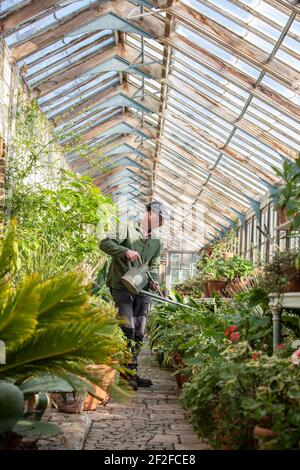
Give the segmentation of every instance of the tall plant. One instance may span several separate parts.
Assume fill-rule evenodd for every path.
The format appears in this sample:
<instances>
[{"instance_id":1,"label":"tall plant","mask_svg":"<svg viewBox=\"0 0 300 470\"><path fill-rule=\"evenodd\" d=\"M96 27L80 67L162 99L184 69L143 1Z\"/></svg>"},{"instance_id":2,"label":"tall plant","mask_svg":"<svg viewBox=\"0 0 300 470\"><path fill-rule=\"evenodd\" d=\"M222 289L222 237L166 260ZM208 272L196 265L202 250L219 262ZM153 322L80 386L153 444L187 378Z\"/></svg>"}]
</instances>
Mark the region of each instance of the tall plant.
<instances>
[{"instance_id":1,"label":"tall plant","mask_svg":"<svg viewBox=\"0 0 300 470\"><path fill-rule=\"evenodd\" d=\"M12 380L21 383L29 377L50 373L68 379L73 375L86 378L99 385L99 380L86 366L96 363L112 365L116 366L126 354L126 343L122 335L117 321L109 310L92 302L89 293L89 287L83 284L81 275L77 273L65 273L43 281L38 274L27 275L15 287L12 272L15 266L11 262L15 249L14 226L2 244L0 252L0 265L1 269L0 286L0 337L6 346L6 364L0 366L0 380Z\"/></svg>"}]
</instances>

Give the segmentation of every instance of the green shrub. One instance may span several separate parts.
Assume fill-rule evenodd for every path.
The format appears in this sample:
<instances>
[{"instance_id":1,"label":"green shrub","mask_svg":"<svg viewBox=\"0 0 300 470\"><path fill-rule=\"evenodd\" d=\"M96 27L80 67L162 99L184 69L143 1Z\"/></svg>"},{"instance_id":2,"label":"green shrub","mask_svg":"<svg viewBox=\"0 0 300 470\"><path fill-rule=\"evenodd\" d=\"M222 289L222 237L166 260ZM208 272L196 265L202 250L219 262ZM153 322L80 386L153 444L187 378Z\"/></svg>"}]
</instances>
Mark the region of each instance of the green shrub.
<instances>
[{"instance_id":1,"label":"green shrub","mask_svg":"<svg viewBox=\"0 0 300 470\"><path fill-rule=\"evenodd\" d=\"M235 449L244 449L256 447L260 449L297 449L300 445L300 388L299 384L300 374L300 368L291 363L288 359L276 355L269 357L261 353L253 352L246 341L229 347L217 358L208 362L199 370L190 383L185 385L182 399L184 406L191 412L191 419L195 429L200 436L207 439L212 446L216 448L228 447ZM270 429L275 433L273 437L260 438L257 442L253 435L254 425Z\"/></svg>"}]
</instances>

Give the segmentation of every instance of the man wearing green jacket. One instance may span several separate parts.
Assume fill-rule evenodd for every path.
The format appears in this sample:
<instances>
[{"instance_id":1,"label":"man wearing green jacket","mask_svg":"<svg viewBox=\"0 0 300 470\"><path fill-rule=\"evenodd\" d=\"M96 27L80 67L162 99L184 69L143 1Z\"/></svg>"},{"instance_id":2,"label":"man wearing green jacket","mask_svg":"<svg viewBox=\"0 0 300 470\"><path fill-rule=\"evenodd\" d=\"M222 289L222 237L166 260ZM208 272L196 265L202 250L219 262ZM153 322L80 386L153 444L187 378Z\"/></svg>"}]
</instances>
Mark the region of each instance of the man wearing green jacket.
<instances>
[{"instance_id":1,"label":"man wearing green jacket","mask_svg":"<svg viewBox=\"0 0 300 470\"><path fill-rule=\"evenodd\" d=\"M138 386L149 386L153 384L150 379L141 378L137 373L137 357L141 349L143 341L148 310L149 301L149 297L143 294L135 295L130 293L121 282L121 278L128 270L131 262L131 266L139 266L139 256L143 264L149 265L149 271L154 282L149 282L148 287L152 290L156 290L158 285L160 260L161 244L160 239L155 237L154 231L162 226L164 219L169 216L162 203L154 201L146 205L146 212L143 218L139 224L131 222L127 224L119 225L117 231L113 236L109 235L100 242L100 249L112 257L108 275L107 284L111 291L119 315L123 321L121 327L129 342L132 354L132 363L127 366L133 371L132 376L126 378L135 391Z\"/></svg>"}]
</instances>

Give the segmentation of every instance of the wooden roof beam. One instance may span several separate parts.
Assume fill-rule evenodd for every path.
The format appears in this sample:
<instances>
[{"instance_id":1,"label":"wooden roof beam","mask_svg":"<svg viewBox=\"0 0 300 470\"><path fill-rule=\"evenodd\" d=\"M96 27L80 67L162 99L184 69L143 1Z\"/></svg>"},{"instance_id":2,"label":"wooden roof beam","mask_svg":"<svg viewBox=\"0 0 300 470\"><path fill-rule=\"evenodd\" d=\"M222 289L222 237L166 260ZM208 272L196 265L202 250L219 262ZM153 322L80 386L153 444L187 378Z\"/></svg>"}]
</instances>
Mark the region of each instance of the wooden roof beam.
<instances>
[{"instance_id":1,"label":"wooden roof beam","mask_svg":"<svg viewBox=\"0 0 300 470\"><path fill-rule=\"evenodd\" d=\"M300 84L300 73L285 64L275 57L269 63L269 53L263 51L257 47L251 44L233 32L202 14L190 6L185 5L181 3L170 9L174 17L181 21L192 29L198 32L203 36L213 41L224 49L229 51L247 62L273 76L281 82L290 86L294 87L296 83ZM172 42L172 33L171 40Z\"/></svg>"},{"instance_id":2,"label":"wooden roof beam","mask_svg":"<svg viewBox=\"0 0 300 470\"><path fill-rule=\"evenodd\" d=\"M137 61L137 55L134 51L133 48L126 44L124 47L121 43L116 46L108 46L99 53L99 51L91 56L86 57L74 64L70 64L70 67L48 77L33 88L34 97L41 97L63 86L71 81L75 80L92 71L94 67L116 56L124 59L130 63L134 63L140 70L156 78L160 78L161 66L156 64L142 65Z\"/></svg>"},{"instance_id":3,"label":"wooden roof beam","mask_svg":"<svg viewBox=\"0 0 300 470\"><path fill-rule=\"evenodd\" d=\"M91 98L88 98L80 104L70 110L67 110L55 116L51 119L54 123L57 126L67 121L71 121L79 115L88 111L99 104L104 103L108 100L121 93L128 98L134 100L138 104L147 108L154 113L158 113L159 109L159 105L158 100L145 94L144 98L140 97L133 96L139 92L138 88L132 85L127 82L123 82L106 90L102 93L96 95Z\"/></svg>"},{"instance_id":4,"label":"wooden roof beam","mask_svg":"<svg viewBox=\"0 0 300 470\"><path fill-rule=\"evenodd\" d=\"M98 18L110 12L117 14L119 16L126 18L133 8L133 4L125 0L103 0L100 4L90 5L88 9L76 11L64 21L50 26L46 31L37 31L35 36L13 48L12 53L14 60L20 60L38 50L49 45L53 42L73 32L77 29ZM130 23L155 37L163 36L164 22L150 15L142 18L128 19Z\"/></svg>"},{"instance_id":5,"label":"wooden roof beam","mask_svg":"<svg viewBox=\"0 0 300 470\"><path fill-rule=\"evenodd\" d=\"M237 181L234 177L224 176L224 173L220 171L211 164L201 159L201 154L198 156L196 156L187 151L185 147L178 145L180 144L175 144L165 137L162 137L161 141L163 146L166 146L166 151L169 147L169 149L175 151L178 155L182 154L184 156L188 159L190 159L199 165L200 168L202 168L209 173L213 170L213 175L215 175L223 184L227 184L229 188L233 188L232 189L255 199L259 197L259 193L253 191L248 190L246 181L244 185ZM218 148L214 147L214 149L221 150Z\"/></svg>"},{"instance_id":6,"label":"wooden roof beam","mask_svg":"<svg viewBox=\"0 0 300 470\"><path fill-rule=\"evenodd\" d=\"M169 77L166 81L169 86L188 98L202 106L209 111L220 117L230 124L235 125L237 128L242 130L249 135L258 139L275 150L286 155L287 156L295 159L298 154L299 153L271 136L269 132L264 131L260 128L245 118L239 120L239 116L228 110L214 99L206 95L202 92L193 88L174 77ZM173 111L172 114L174 116Z\"/></svg>"},{"instance_id":7,"label":"wooden roof beam","mask_svg":"<svg viewBox=\"0 0 300 470\"><path fill-rule=\"evenodd\" d=\"M141 125L141 121L132 116L132 114L127 111L124 115L120 115L120 117L114 118L107 121L82 134L82 135L86 141L94 137L99 135L103 136L108 131L118 124L125 123L144 134L150 139L156 139L156 129L147 127Z\"/></svg>"},{"instance_id":8,"label":"wooden roof beam","mask_svg":"<svg viewBox=\"0 0 300 470\"><path fill-rule=\"evenodd\" d=\"M232 213L230 209L230 207L236 208L236 209L241 211L242 207L239 203L235 202L237 201L228 195L229 194L224 195L219 191L217 191L218 196L219 200L221 203L222 208L218 207L218 211L222 210L228 217L231 217ZM157 181L161 179L165 180L165 181L174 186L174 178L171 178L173 177L167 175L165 171L163 171L158 168L158 171L157 169L158 174ZM208 200L206 200L205 204L207 204ZM212 205L212 207L217 207L217 206ZM177 185L177 179L176 181L175 179L176 183ZM208 191L209 193L209 188Z\"/></svg>"},{"instance_id":9,"label":"wooden roof beam","mask_svg":"<svg viewBox=\"0 0 300 470\"><path fill-rule=\"evenodd\" d=\"M1 34L5 33L16 26L34 18L42 13L55 7L59 0L28 0L27 4L23 5L12 11L0 16L0 30Z\"/></svg>"},{"instance_id":10,"label":"wooden roof beam","mask_svg":"<svg viewBox=\"0 0 300 470\"><path fill-rule=\"evenodd\" d=\"M176 50L195 62L203 66L239 87L266 102L267 104L279 106L284 113L293 114L294 110L296 110L295 116L299 115L299 108L290 101L277 93L273 90L262 84L256 85L256 80L248 75L238 70L234 67L227 63L217 56L209 52L205 49L194 43L178 33L173 33L172 42L169 38L161 40L163 43L167 42ZM290 84L285 84L286 87L295 91Z\"/></svg>"},{"instance_id":11,"label":"wooden roof beam","mask_svg":"<svg viewBox=\"0 0 300 470\"><path fill-rule=\"evenodd\" d=\"M232 204L230 200L227 201L226 205L219 205L214 203L208 199L203 198L203 199L200 203L216 216L223 219L224 223L228 223L226 217L232 219L235 214L232 210L228 209L228 204ZM171 186L174 190L177 198L178 196L176 189L183 189L183 195L190 195L193 199L197 196L192 195L183 187L178 186L177 178L175 181L165 175L164 172L160 172L158 169L158 176L156 182L159 186L161 180L166 181L166 184ZM192 202L190 206L193 206ZM241 209L239 207L237 210Z\"/></svg>"}]
</instances>

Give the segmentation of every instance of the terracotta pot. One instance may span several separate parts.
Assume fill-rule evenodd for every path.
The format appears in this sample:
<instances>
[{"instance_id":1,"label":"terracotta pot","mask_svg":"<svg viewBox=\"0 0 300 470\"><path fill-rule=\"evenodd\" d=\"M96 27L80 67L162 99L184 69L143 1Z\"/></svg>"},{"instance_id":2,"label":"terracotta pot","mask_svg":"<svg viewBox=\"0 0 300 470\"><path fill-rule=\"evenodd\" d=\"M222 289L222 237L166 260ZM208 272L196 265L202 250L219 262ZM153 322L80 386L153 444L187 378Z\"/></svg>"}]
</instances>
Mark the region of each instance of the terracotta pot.
<instances>
[{"instance_id":1,"label":"terracotta pot","mask_svg":"<svg viewBox=\"0 0 300 470\"><path fill-rule=\"evenodd\" d=\"M179 373L174 377L176 377L176 381L179 389L183 388L182 387L185 383L190 381L190 377L184 374Z\"/></svg>"},{"instance_id":2,"label":"terracotta pot","mask_svg":"<svg viewBox=\"0 0 300 470\"><path fill-rule=\"evenodd\" d=\"M109 400L110 396L109 392L112 384L114 383L116 371L111 367L106 365L98 364L93 366L89 366L88 369L92 371L95 375L99 376L99 380L100 386L93 385L95 393L98 398L93 397L92 395L88 394L84 402L84 411L92 411L96 410L97 406L101 405L105 405Z\"/></svg>"},{"instance_id":3,"label":"terracotta pot","mask_svg":"<svg viewBox=\"0 0 300 470\"><path fill-rule=\"evenodd\" d=\"M275 432L268 428L266 428L256 425L253 430L253 434L254 436L263 438L264 437L274 437L278 436L278 433Z\"/></svg>"},{"instance_id":4,"label":"terracotta pot","mask_svg":"<svg viewBox=\"0 0 300 470\"><path fill-rule=\"evenodd\" d=\"M287 283L285 290L285 292L300 292L300 278L299 278L297 279L296 279Z\"/></svg>"},{"instance_id":5,"label":"terracotta pot","mask_svg":"<svg viewBox=\"0 0 300 470\"><path fill-rule=\"evenodd\" d=\"M171 355L171 357L175 365L179 368L184 368L185 366L185 364L183 358L181 354L177 352L172 352Z\"/></svg>"},{"instance_id":6,"label":"terracotta pot","mask_svg":"<svg viewBox=\"0 0 300 470\"><path fill-rule=\"evenodd\" d=\"M278 209L278 221L279 225L281 225L287 222L287 212L286 207L282 207Z\"/></svg>"},{"instance_id":7,"label":"terracotta pot","mask_svg":"<svg viewBox=\"0 0 300 470\"><path fill-rule=\"evenodd\" d=\"M208 282L206 282L208 281L204 282L203 286L204 290L204 297L210 297L210 293L208 287Z\"/></svg>"},{"instance_id":8,"label":"terracotta pot","mask_svg":"<svg viewBox=\"0 0 300 470\"><path fill-rule=\"evenodd\" d=\"M228 282L224 280L209 280L208 283L209 297L212 297L214 292L218 293L222 295L224 294Z\"/></svg>"}]
</instances>

